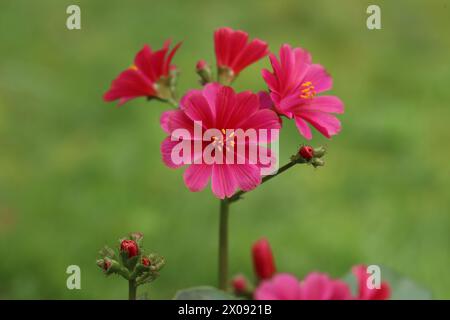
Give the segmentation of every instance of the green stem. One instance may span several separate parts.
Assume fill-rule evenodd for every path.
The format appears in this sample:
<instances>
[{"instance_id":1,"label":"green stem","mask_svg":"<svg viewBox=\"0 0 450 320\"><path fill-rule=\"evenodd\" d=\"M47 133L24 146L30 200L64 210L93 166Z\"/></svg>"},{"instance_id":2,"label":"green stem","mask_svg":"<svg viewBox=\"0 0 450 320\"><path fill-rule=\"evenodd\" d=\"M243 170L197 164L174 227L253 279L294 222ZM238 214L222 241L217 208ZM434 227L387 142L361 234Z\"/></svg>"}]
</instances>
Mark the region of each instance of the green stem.
<instances>
[{"instance_id":1,"label":"green stem","mask_svg":"<svg viewBox=\"0 0 450 320\"><path fill-rule=\"evenodd\" d=\"M261 184L266 182L286 171L292 167L299 163L303 163L304 162L296 161L291 161L280 168L276 174L272 175L265 176L262 180ZM242 197L247 191L240 190L231 197L228 200L229 204L236 201L242 198Z\"/></svg>"},{"instance_id":2,"label":"green stem","mask_svg":"<svg viewBox=\"0 0 450 320\"><path fill-rule=\"evenodd\" d=\"M136 300L136 293L137 289L136 282L135 280L129 280L129 300Z\"/></svg>"},{"instance_id":3,"label":"green stem","mask_svg":"<svg viewBox=\"0 0 450 320\"><path fill-rule=\"evenodd\" d=\"M227 290L228 280L228 224L229 208L230 204L240 199L247 191L242 190L235 193L231 198L226 198L220 201L220 214L219 237L219 261L218 265L219 271L219 289L223 290ZM297 164L301 163L305 163L307 162L301 159L297 159L291 161L280 168L276 174L267 176L262 179L262 184L281 174L291 168Z\"/></svg>"},{"instance_id":4,"label":"green stem","mask_svg":"<svg viewBox=\"0 0 450 320\"><path fill-rule=\"evenodd\" d=\"M178 102L173 98L171 98L167 100L169 104L170 104L176 108L178 107Z\"/></svg>"},{"instance_id":5,"label":"green stem","mask_svg":"<svg viewBox=\"0 0 450 320\"><path fill-rule=\"evenodd\" d=\"M224 199L220 201L220 215L219 238L219 288L222 290L226 290L228 281L228 225L229 207L229 203L228 199Z\"/></svg>"}]
</instances>

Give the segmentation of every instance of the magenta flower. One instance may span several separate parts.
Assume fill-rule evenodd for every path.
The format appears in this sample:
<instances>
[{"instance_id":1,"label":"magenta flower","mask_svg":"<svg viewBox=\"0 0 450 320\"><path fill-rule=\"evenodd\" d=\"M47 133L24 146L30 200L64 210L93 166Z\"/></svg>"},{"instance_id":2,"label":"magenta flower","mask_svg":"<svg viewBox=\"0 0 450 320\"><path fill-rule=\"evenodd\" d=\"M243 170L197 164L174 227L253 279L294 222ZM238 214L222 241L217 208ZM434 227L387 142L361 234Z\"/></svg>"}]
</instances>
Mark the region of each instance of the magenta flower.
<instances>
[{"instance_id":1,"label":"magenta flower","mask_svg":"<svg viewBox=\"0 0 450 320\"><path fill-rule=\"evenodd\" d=\"M300 300L301 296L300 284L296 277L289 274L285 274L281 273L276 275L272 278L268 280L263 281L256 289L254 293L254 300Z\"/></svg>"},{"instance_id":2,"label":"magenta flower","mask_svg":"<svg viewBox=\"0 0 450 320\"><path fill-rule=\"evenodd\" d=\"M230 87L222 86L216 83L210 83L200 90L191 90L183 97L180 103L180 108L163 113L160 120L162 128L170 135L161 143L161 152L164 163L171 168L177 168L187 164L188 166L184 174L185 185L193 192L203 190L211 179L212 192L220 199L232 196L238 188L247 191L253 189L261 183L261 171L267 164L259 158L252 162L247 156L253 154L249 151L255 146L259 154L261 147L257 143L264 143L271 139L269 135L265 141L263 136L257 136L255 140L246 139L239 141L234 133L239 129L246 130L279 130L281 126L279 117L272 110L260 108L260 103L257 95L248 91L237 93ZM179 133L181 129L189 133L189 137L182 139L189 148L189 154L185 154L185 148L179 155L183 157L182 161L174 161L174 155L178 152L181 140L173 137ZM212 162L205 157L208 151L219 161ZM201 122L200 130L204 130L205 134L198 135L196 125ZM228 157L234 160L230 165L227 161ZM244 154L239 151L241 147L245 150ZM207 137L206 132L214 134Z\"/></svg>"},{"instance_id":3,"label":"magenta flower","mask_svg":"<svg viewBox=\"0 0 450 320\"><path fill-rule=\"evenodd\" d=\"M254 296L255 300L347 300L352 299L350 290L347 284L340 280L331 279L328 275L320 273L311 273L301 282L298 281L296 277L288 274L277 274L270 280L263 281L255 291Z\"/></svg>"},{"instance_id":4,"label":"magenta flower","mask_svg":"<svg viewBox=\"0 0 450 320\"><path fill-rule=\"evenodd\" d=\"M334 96L316 96L332 88L332 78L320 64L312 64L311 55L306 51L300 48L296 48L292 49L289 45L285 44L280 48L279 61L273 53L269 57L273 70L273 74L264 68L262 75L270 90L270 95L274 104L275 110L280 114L294 120L299 131L306 139L312 139L312 134L308 123L314 127L327 138L337 134L341 129L340 121L331 113L343 113L344 109L343 104L340 99Z\"/></svg>"},{"instance_id":5,"label":"magenta flower","mask_svg":"<svg viewBox=\"0 0 450 320\"><path fill-rule=\"evenodd\" d=\"M296 277L288 274L278 274L268 280L263 281L254 292L254 298L257 300L347 300L351 299L364 300L385 300L390 298L390 285L386 282L382 282L380 289L367 287L367 280L369 276L366 271L366 266L362 265L357 265L351 269L357 280L358 288L358 292L356 296L352 296L349 285L341 280L330 278L327 274L314 272L309 274L303 281L299 282Z\"/></svg>"},{"instance_id":6,"label":"magenta flower","mask_svg":"<svg viewBox=\"0 0 450 320\"><path fill-rule=\"evenodd\" d=\"M369 276L367 272L367 266L363 265L357 265L352 268L352 272L357 279L358 285L358 293L356 298L360 300L385 300L390 298L391 289L389 283L385 282L381 282L380 288L369 288L367 285L367 280Z\"/></svg>"},{"instance_id":7,"label":"magenta flower","mask_svg":"<svg viewBox=\"0 0 450 320\"><path fill-rule=\"evenodd\" d=\"M230 77L230 81L240 73L243 69L264 57L269 53L267 43L258 39L254 39L249 42L248 35L247 33L239 30L234 30L225 26L215 31L214 36L215 51L219 73L228 72L232 71L228 76Z\"/></svg>"},{"instance_id":8,"label":"magenta flower","mask_svg":"<svg viewBox=\"0 0 450 320\"><path fill-rule=\"evenodd\" d=\"M171 62L181 43L179 43L169 52L170 40L167 40L164 44L162 49L153 52L150 46L146 45L138 52L131 67L119 74L117 78L113 80L110 89L104 95L104 101L109 102L119 100L119 106L132 99L138 97L145 97L149 98L154 97L167 100L170 96L169 88L170 76L170 70L175 67Z\"/></svg>"}]
</instances>

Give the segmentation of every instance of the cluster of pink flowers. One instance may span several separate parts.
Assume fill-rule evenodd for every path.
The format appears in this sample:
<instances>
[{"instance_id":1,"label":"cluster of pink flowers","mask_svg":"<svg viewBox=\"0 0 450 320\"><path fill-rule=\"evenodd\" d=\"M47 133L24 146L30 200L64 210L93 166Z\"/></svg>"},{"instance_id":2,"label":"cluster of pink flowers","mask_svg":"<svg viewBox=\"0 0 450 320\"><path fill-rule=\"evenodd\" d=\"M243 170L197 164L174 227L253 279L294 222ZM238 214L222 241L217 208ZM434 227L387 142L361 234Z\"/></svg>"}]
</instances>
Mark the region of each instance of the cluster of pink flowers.
<instances>
[{"instance_id":1,"label":"cluster of pink flowers","mask_svg":"<svg viewBox=\"0 0 450 320\"><path fill-rule=\"evenodd\" d=\"M285 273L277 273L271 248L269 242L265 239L261 239L253 245L252 249L253 263L255 274L258 280L258 284L255 290L249 290L250 287L245 277L240 275L233 279L233 288L238 295L251 295L256 300L366 300L382 300L389 299L391 290L388 282L382 282L380 288L369 288L366 283L369 277L366 265L357 265L352 268L352 273L356 278L358 286L356 295L352 294L351 290L348 284L341 280L331 278L328 274L317 272L313 272L307 275L304 279L300 281L293 275Z\"/></svg>"},{"instance_id":2,"label":"cluster of pink flowers","mask_svg":"<svg viewBox=\"0 0 450 320\"><path fill-rule=\"evenodd\" d=\"M172 136L175 130L182 128L193 132L194 122L200 121L205 129L216 129L224 133L202 142L202 151L212 143L219 148L224 147L227 141L227 152L233 157L239 157L234 137L225 135L226 129L281 129L281 116L293 119L301 135L308 139L313 138L309 125L314 127L327 138L337 134L341 128L340 122L333 114L343 112L343 105L339 98L332 96L319 96L320 93L330 90L332 86L332 79L321 65L313 63L311 56L306 50L283 44L279 52L279 58L269 52L267 43L258 39L250 40L247 33L229 28L219 28L214 34L214 42L217 65L217 81L213 81L207 64L202 60L197 63L197 72L202 75L204 88L188 91L182 98L175 109L164 112L161 117L161 126L168 136L162 143L161 152L164 163L172 169L187 165L184 175L185 184L192 191L203 190L211 180L212 191L217 197L223 199L231 196L239 189L247 191L257 187L261 182L262 163L216 164L207 164L194 161L187 163L174 163L172 156L177 142ZM113 81L109 90L104 96L105 101L118 100L120 105L136 97L143 97L171 102L175 101L174 85L177 74L176 66L171 63L180 43L169 51L169 40L159 51L153 51L147 44L136 56L133 65L122 73ZM268 55L274 72L262 69L262 76L270 91L262 91L257 94L247 91L237 93L229 86L244 69ZM202 157L202 153L194 149L189 158L196 160Z\"/></svg>"}]
</instances>

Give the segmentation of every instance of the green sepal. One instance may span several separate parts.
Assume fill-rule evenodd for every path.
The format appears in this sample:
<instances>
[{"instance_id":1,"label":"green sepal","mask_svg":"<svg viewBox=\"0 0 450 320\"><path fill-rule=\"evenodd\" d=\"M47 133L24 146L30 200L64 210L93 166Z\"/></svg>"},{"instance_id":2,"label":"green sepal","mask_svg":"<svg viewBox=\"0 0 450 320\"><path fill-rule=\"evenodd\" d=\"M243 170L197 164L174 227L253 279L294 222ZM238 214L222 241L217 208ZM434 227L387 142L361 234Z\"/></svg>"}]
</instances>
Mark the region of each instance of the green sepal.
<instances>
[{"instance_id":1,"label":"green sepal","mask_svg":"<svg viewBox=\"0 0 450 320\"><path fill-rule=\"evenodd\" d=\"M313 149L314 151L314 157L318 158L322 158L326 153L327 151L325 147L324 146L320 146L318 147Z\"/></svg>"},{"instance_id":2,"label":"green sepal","mask_svg":"<svg viewBox=\"0 0 450 320\"><path fill-rule=\"evenodd\" d=\"M129 235L129 240L132 240L136 242L139 248L142 246L143 238L143 234L139 232L134 232Z\"/></svg>"},{"instance_id":3,"label":"green sepal","mask_svg":"<svg viewBox=\"0 0 450 320\"><path fill-rule=\"evenodd\" d=\"M103 246L105 247L103 248L99 251L99 255L104 258L107 257L111 259L115 259L116 257L115 251L111 248L107 246Z\"/></svg>"},{"instance_id":4,"label":"green sepal","mask_svg":"<svg viewBox=\"0 0 450 320\"><path fill-rule=\"evenodd\" d=\"M138 286L143 284L152 282L157 278L159 277L159 273L157 272L147 272L140 276L136 279L136 283Z\"/></svg>"}]
</instances>

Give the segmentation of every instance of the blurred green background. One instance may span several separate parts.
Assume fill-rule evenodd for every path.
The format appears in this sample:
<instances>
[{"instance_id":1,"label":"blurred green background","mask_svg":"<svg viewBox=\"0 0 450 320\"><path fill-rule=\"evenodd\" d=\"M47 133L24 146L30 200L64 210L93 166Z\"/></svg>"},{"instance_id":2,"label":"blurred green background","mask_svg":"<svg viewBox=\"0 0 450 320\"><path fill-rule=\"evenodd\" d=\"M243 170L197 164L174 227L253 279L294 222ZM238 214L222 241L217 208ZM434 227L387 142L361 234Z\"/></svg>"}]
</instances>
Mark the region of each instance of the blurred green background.
<instances>
[{"instance_id":1,"label":"blurred green background","mask_svg":"<svg viewBox=\"0 0 450 320\"><path fill-rule=\"evenodd\" d=\"M51 298L62 299L127 298L127 284L122 280L104 277L95 264L98 250L105 244L116 245L118 238L131 231L143 231L146 248L164 255L168 261L161 277L153 284L139 290L153 298L171 298L178 289L202 284L216 285L218 202L209 190L191 194L184 185L181 170L168 169L160 160L159 146L165 135L159 127L159 115L169 107L160 103L136 99L119 109L102 101L102 95L119 72L130 65L135 53L147 42L157 49L166 38L185 41L174 61L182 71L178 93L199 86L194 70L196 61L201 57L214 64L212 34L217 27L228 26L244 30L269 42L271 50L277 51L282 42L304 47L334 76L334 92L346 103L342 133L329 141L315 134L312 145L326 144L329 148L326 166L317 170L300 166L260 187L232 207L230 226L230 273L244 272L251 277L250 246L263 235L271 241L279 270L302 276L313 270L327 272L336 277L343 275L356 263L372 263L385 265L415 280L432 291L435 298L450 298L450 177L449 166L450 36L450 1L341 1L327 0L305 1L107 1L1 0L0 6L0 206L0 298ZM236 89L265 89L259 70L269 65L266 59L246 69L235 83ZM291 121L284 121L280 150L283 163L303 141ZM382 30L369 31L366 27L366 9L369 4L379 4L382 11ZM66 30L66 9L71 3L81 6L82 30ZM72 263L82 267L81 290L67 290L65 269Z\"/></svg>"}]
</instances>

